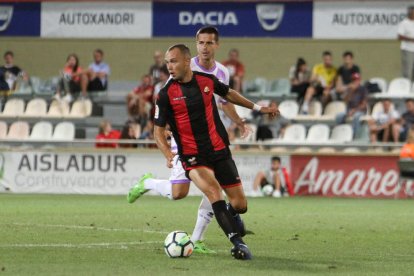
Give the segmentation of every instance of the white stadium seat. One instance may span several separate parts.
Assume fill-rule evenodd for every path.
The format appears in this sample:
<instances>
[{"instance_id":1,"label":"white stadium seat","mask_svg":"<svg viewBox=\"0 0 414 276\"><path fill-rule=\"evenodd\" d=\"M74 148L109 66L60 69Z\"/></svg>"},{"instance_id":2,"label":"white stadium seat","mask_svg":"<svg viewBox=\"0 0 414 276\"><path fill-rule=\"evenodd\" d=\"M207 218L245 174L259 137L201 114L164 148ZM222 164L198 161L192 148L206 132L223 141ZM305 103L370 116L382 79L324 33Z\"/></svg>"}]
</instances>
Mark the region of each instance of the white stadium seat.
<instances>
[{"instance_id":1,"label":"white stadium seat","mask_svg":"<svg viewBox=\"0 0 414 276\"><path fill-rule=\"evenodd\" d=\"M73 123L71 122L61 122L56 125L53 133L52 140L67 140L69 141L74 140L75 136L75 127Z\"/></svg>"},{"instance_id":2,"label":"white stadium seat","mask_svg":"<svg viewBox=\"0 0 414 276\"><path fill-rule=\"evenodd\" d=\"M315 124L310 127L306 140L308 142L313 142L311 143L317 142L315 143L321 142L325 142L329 140L329 136L330 132L329 126L325 124Z\"/></svg>"},{"instance_id":3,"label":"white stadium seat","mask_svg":"<svg viewBox=\"0 0 414 276\"><path fill-rule=\"evenodd\" d=\"M288 119L292 119L296 117L299 111L299 106L297 102L293 100L286 100L282 102L281 102L278 108L280 112L283 117Z\"/></svg>"},{"instance_id":4,"label":"white stadium seat","mask_svg":"<svg viewBox=\"0 0 414 276\"><path fill-rule=\"evenodd\" d=\"M346 112L346 106L345 102L341 101L333 101L329 103L328 103L325 109L323 116L324 118L335 119L336 115L340 113Z\"/></svg>"},{"instance_id":5,"label":"white stadium seat","mask_svg":"<svg viewBox=\"0 0 414 276\"><path fill-rule=\"evenodd\" d=\"M238 105L234 105L237 113L240 117L241 118L245 119L250 120L253 118L252 115L252 110Z\"/></svg>"},{"instance_id":6,"label":"white stadium seat","mask_svg":"<svg viewBox=\"0 0 414 276\"><path fill-rule=\"evenodd\" d=\"M68 103L66 101L62 100L53 100L50 105L49 110L47 114L47 117L55 117L59 118L64 117L69 115L70 108Z\"/></svg>"},{"instance_id":7,"label":"white stadium seat","mask_svg":"<svg viewBox=\"0 0 414 276\"><path fill-rule=\"evenodd\" d=\"M30 128L28 123L24 121L17 121L13 123L12 123L9 129L9 131L7 135L7 139L11 139L22 140L27 139L29 136L29 130Z\"/></svg>"},{"instance_id":8,"label":"white stadium seat","mask_svg":"<svg viewBox=\"0 0 414 276\"><path fill-rule=\"evenodd\" d=\"M333 128L331 136L331 141L336 142L351 142L353 138L353 130L351 126L352 125L344 124L340 124L342 125L338 125Z\"/></svg>"},{"instance_id":9,"label":"white stadium seat","mask_svg":"<svg viewBox=\"0 0 414 276\"><path fill-rule=\"evenodd\" d=\"M388 90L388 94L398 95L405 94L409 94L411 89L411 83L409 79L405 78L394 78L390 83Z\"/></svg>"},{"instance_id":10,"label":"white stadium seat","mask_svg":"<svg viewBox=\"0 0 414 276\"><path fill-rule=\"evenodd\" d=\"M49 122L43 121L39 121L41 122L37 122L33 127L29 138L33 140L49 140L52 138L53 128L52 124Z\"/></svg>"},{"instance_id":11,"label":"white stadium seat","mask_svg":"<svg viewBox=\"0 0 414 276\"><path fill-rule=\"evenodd\" d=\"M304 125L300 124L294 124L290 125L286 128L282 141L291 142L304 141L306 137L306 129Z\"/></svg>"},{"instance_id":12,"label":"white stadium seat","mask_svg":"<svg viewBox=\"0 0 414 276\"><path fill-rule=\"evenodd\" d=\"M382 93L386 93L387 91L387 81L383 78L378 77L374 77L369 80L370 83L376 83L381 90Z\"/></svg>"},{"instance_id":13,"label":"white stadium seat","mask_svg":"<svg viewBox=\"0 0 414 276\"><path fill-rule=\"evenodd\" d=\"M92 104L91 100L87 99L82 99L84 100L77 100L74 102L70 111L70 114L66 117L82 118L90 116L92 113Z\"/></svg>"},{"instance_id":14,"label":"white stadium seat","mask_svg":"<svg viewBox=\"0 0 414 276\"><path fill-rule=\"evenodd\" d=\"M14 99L9 99L6 103L4 108L3 113L0 114L0 116L5 117L17 117L23 115L24 111L25 103L23 99L13 98Z\"/></svg>"},{"instance_id":15,"label":"white stadium seat","mask_svg":"<svg viewBox=\"0 0 414 276\"><path fill-rule=\"evenodd\" d=\"M7 133L8 127L6 122L2 121L0 121L0 139L5 139L7 137Z\"/></svg>"},{"instance_id":16,"label":"white stadium seat","mask_svg":"<svg viewBox=\"0 0 414 276\"><path fill-rule=\"evenodd\" d=\"M43 117L46 115L47 111L47 103L44 99L40 98L35 98L31 100L27 104L25 112L22 116L25 117Z\"/></svg>"}]
</instances>

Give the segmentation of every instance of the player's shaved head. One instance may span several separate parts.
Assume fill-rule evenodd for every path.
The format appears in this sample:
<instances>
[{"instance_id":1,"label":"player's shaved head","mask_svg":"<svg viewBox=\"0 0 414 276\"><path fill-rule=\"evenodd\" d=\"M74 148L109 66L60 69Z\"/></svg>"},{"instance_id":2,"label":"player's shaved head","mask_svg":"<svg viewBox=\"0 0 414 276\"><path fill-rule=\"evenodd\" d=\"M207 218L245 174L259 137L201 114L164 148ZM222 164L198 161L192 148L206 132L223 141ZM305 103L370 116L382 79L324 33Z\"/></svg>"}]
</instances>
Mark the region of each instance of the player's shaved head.
<instances>
[{"instance_id":1,"label":"player's shaved head","mask_svg":"<svg viewBox=\"0 0 414 276\"><path fill-rule=\"evenodd\" d=\"M184 57L192 59L191 58L191 54L190 50L186 45L182 44L176 44L168 48L167 53L175 49L178 49Z\"/></svg>"}]
</instances>

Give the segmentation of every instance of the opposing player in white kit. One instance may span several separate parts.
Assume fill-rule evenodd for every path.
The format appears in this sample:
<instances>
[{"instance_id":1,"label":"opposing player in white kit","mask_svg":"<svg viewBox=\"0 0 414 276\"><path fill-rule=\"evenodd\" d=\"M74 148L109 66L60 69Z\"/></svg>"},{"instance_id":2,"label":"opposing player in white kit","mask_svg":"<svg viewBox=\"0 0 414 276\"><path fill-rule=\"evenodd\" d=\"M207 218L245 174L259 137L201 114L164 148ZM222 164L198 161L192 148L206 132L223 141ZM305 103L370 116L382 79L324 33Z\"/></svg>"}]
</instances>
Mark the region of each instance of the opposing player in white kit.
<instances>
[{"instance_id":1,"label":"opposing player in white kit","mask_svg":"<svg viewBox=\"0 0 414 276\"><path fill-rule=\"evenodd\" d=\"M181 199L187 196L190 186L190 181L185 175L185 171L182 166L182 164L176 155L173 161L173 166L169 180L154 179L151 174L145 174L131 190L128 195L128 201L132 203L143 194L150 190L156 191L161 195L169 198L175 200ZM229 73L226 67L214 60L215 51L218 47L219 34L216 28L208 26L202 28L196 33L196 39L198 56L191 58L191 70L215 75L220 81L228 85L229 83ZM191 238L195 245L194 251L200 253L215 253L214 251L207 248L204 243L204 234L213 216L213 212L212 207L206 196L203 197L199 207L197 221L193 232ZM221 120L226 128L230 127L232 121L237 124L243 136L247 136L250 130L238 115L233 105L217 95L216 99L217 105L222 108L219 110ZM235 218L241 235L245 235L245 229L240 217L229 204L229 210ZM171 138L171 149L175 154L177 151L177 146L173 138Z\"/></svg>"}]
</instances>

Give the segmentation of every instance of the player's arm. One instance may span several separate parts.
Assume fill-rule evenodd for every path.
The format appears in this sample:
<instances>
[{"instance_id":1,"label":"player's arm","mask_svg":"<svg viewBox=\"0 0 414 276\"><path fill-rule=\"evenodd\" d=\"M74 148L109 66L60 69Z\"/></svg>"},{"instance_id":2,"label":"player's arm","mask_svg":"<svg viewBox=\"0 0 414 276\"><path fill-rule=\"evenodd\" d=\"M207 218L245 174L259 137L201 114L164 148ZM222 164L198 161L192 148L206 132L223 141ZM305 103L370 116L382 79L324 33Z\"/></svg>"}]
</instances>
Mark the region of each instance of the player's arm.
<instances>
[{"instance_id":1,"label":"player's arm","mask_svg":"<svg viewBox=\"0 0 414 276\"><path fill-rule=\"evenodd\" d=\"M258 105L249 100L236 91L232 89L229 89L228 93L225 95L225 99L234 104L245 107L249 109L255 110L260 112L264 114L269 114L273 116L277 116L280 114L278 108L276 107L267 107Z\"/></svg>"},{"instance_id":2,"label":"player's arm","mask_svg":"<svg viewBox=\"0 0 414 276\"><path fill-rule=\"evenodd\" d=\"M229 102L225 102L227 103L222 103L222 109L227 116L235 123L240 130L241 132L241 137L247 137L252 130L251 129L248 125L246 125L244 120L243 119L239 117L238 113L236 111L234 104L233 104Z\"/></svg>"},{"instance_id":3,"label":"player's arm","mask_svg":"<svg viewBox=\"0 0 414 276\"><path fill-rule=\"evenodd\" d=\"M165 157L167 161L167 167L172 169L172 165L173 159L175 155L171 150L165 135L165 127L155 126L154 129L154 138L158 147Z\"/></svg>"}]
</instances>

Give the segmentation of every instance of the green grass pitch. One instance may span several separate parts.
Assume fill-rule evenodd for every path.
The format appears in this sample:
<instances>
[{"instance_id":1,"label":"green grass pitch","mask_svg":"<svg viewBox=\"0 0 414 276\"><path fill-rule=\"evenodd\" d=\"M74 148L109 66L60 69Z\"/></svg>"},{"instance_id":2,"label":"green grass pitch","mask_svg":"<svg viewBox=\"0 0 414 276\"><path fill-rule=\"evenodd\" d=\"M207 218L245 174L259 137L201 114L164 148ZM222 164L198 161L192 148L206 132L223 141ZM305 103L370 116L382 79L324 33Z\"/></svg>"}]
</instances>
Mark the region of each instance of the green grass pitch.
<instances>
[{"instance_id":1,"label":"green grass pitch","mask_svg":"<svg viewBox=\"0 0 414 276\"><path fill-rule=\"evenodd\" d=\"M255 233L244 238L254 255L253 261L239 261L232 258L229 252L231 246L214 220L209 228L205 242L212 248L218 251L217 255L193 255L186 259L168 259L163 250L163 241L169 231L178 230L192 231L200 198L192 197L175 202L159 197L146 196L131 205L127 203L125 197L116 196L40 195L18 195L2 194L0 198L0 275L214 275L290 275L313 274L372 275L414 275L414 204L412 200L380 200L303 197L282 199L264 198L249 199L249 211L244 217L247 228Z\"/></svg>"}]
</instances>

